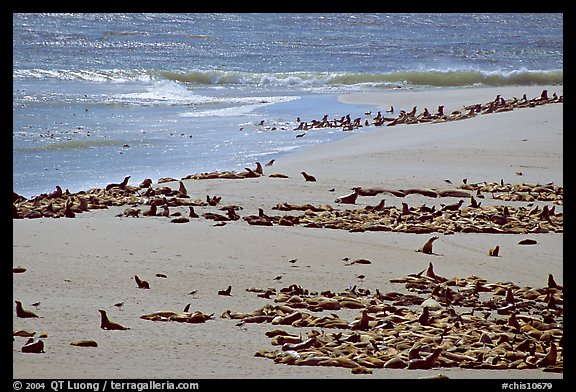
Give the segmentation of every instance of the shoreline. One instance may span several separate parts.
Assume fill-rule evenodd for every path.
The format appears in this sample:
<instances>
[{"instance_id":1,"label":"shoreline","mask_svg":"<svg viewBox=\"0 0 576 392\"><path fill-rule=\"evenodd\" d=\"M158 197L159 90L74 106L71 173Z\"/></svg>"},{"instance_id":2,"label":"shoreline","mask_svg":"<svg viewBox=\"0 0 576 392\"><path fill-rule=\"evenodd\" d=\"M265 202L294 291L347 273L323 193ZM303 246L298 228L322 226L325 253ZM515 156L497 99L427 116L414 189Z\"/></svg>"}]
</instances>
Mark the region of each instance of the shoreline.
<instances>
[{"instance_id":1,"label":"shoreline","mask_svg":"<svg viewBox=\"0 0 576 392\"><path fill-rule=\"evenodd\" d=\"M280 326L296 334L309 332L312 328L252 323L242 324L220 316L227 310L246 313L272 302L246 289L254 288L282 288L294 284L315 291L340 291L351 285L388 292L403 289L389 280L421 271L432 261L437 274L448 277L480 276L491 282L512 282L518 286L545 287L548 273L563 285L563 233L498 234L478 233L439 234L432 255L415 252L431 235L396 232L368 232L279 226L267 227L251 226L241 219L216 228L214 222L203 218L178 225L161 216L133 218L115 216L127 206L114 206L77 214L74 219L17 219L13 221L13 265L26 267L25 273L13 275L13 297L26 305L39 300L40 319L21 319L13 315L13 328L47 332L46 353L35 355L19 352L24 339L16 336L13 346L13 378L146 378L152 375L171 378L419 378L444 374L451 378L499 378L505 375L499 370L475 370L456 367L421 370L393 369L373 369L372 374L352 374L348 367L288 366L254 356L257 351L276 349L264 333ZM277 214L271 207L283 202L295 204L330 205L341 211L375 205L382 197L360 197L354 205L337 204L334 200L356 186L398 189L417 188L447 189L446 178L456 186L465 178L471 183L503 180L507 183L552 183L563 187L563 104L554 104L439 124L398 125L363 132L332 143L317 145L282 157L273 166L264 168L265 177L241 179L184 180L191 199L220 194L223 205L240 205L240 216L257 215L260 207L269 215ZM490 101L497 94L507 95L519 90L531 97L539 96L543 86L510 88L492 88L469 91L470 103L454 91L430 92L413 101L411 92L395 95L394 107L438 104L467 104ZM181 310L189 302L192 310L215 316L204 324L161 323L141 319L141 315L160 310ZM411 195L401 198L385 194L386 206L401 208L401 204L440 206L458 200ZM539 369L505 370L506 379L563 379L563 373L547 373ZM99 328L98 308L105 309L113 320L129 326L129 331L104 331ZM389 92L378 94L360 94L341 97L344 101L359 100L385 109ZM77 348L68 343L81 338L98 340L98 348ZM525 202L505 202L486 196L482 205L526 206ZM132 277L136 274L150 281L151 290L138 290ZM359 314L357 310L333 310L350 322ZM373 260L368 265L346 265L342 258ZM489 257L486 251L498 243L501 248L500 257ZM523 247L517 242L527 237L537 239L537 245ZM536 200L538 206L553 206L562 213L562 204ZM198 206L197 213L219 212L218 207ZM217 291L232 285L232 296L218 296ZM301 170L315 175L317 182L304 181ZM283 173L289 178L269 178L270 173ZM113 306L118 301L126 301L121 311ZM160 184L178 189L177 181ZM548 92L563 93L552 86ZM168 278L155 277L159 272Z\"/></svg>"}]
</instances>

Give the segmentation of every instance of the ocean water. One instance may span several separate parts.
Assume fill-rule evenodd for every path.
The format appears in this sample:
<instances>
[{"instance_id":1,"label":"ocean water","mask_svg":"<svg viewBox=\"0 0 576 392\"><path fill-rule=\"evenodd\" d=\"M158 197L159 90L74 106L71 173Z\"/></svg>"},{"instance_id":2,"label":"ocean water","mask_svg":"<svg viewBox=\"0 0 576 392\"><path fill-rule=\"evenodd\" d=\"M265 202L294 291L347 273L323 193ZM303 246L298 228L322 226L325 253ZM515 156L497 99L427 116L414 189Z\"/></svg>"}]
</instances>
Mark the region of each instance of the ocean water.
<instances>
[{"instance_id":1,"label":"ocean water","mask_svg":"<svg viewBox=\"0 0 576 392\"><path fill-rule=\"evenodd\" d=\"M106 185L132 175L131 184L147 178L174 177L214 170L239 170L298 150L309 145L339 139L350 135L338 129L309 132L304 138L296 138L297 116L306 122L327 115L332 119L349 113L359 115L371 107L338 103L337 95L355 91L393 91L407 89L468 88L472 86L542 85L563 83L563 14L157 14L13 14L13 191L27 197L53 191L57 184L72 192Z\"/></svg>"}]
</instances>

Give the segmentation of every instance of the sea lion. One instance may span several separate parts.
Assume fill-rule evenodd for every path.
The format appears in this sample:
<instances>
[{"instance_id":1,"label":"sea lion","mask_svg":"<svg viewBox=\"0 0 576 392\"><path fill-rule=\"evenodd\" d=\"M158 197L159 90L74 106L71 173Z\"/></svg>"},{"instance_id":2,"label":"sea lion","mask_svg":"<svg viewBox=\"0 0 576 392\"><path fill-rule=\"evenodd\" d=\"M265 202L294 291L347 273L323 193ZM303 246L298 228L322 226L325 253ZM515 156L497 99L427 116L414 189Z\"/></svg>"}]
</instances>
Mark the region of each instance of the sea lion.
<instances>
[{"instance_id":1,"label":"sea lion","mask_svg":"<svg viewBox=\"0 0 576 392\"><path fill-rule=\"evenodd\" d=\"M303 171L301 173L304 177L306 181L315 182L316 182L316 178L314 176L310 175Z\"/></svg>"},{"instance_id":2,"label":"sea lion","mask_svg":"<svg viewBox=\"0 0 576 392\"><path fill-rule=\"evenodd\" d=\"M199 216L195 211L193 207L194 206L189 206L189 217L192 218L199 218Z\"/></svg>"},{"instance_id":3,"label":"sea lion","mask_svg":"<svg viewBox=\"0 0 576 392\"><path fill-rule=\"evenodd\" d=\"M498 245L494 247L489 249L488 254L490 256L498 257L499 255L499 247Z\"/></svg>"},{"instance_id":4,"label":"sea lion","mask_svg":"<svg viewBox=\"0 0 576 392\"><path fill-rule=\"evenodd\" d=\"M267 163L266 162L265 166L272 166L274 164L275 160L276 159L272 159Z\"/></svg>"},{"instance_id":5,"label":"sea lion","mask_svg":"<svg viewBox=\"0 0 576 392\"><path fill-rule=\"evenodd\" d=\"M179 191L178 189L179 195L180 197L185 196L189 195L188 194L187 190L183 182L181 181L179 181Z\"/></svg>"},{"instance_id":6,"label":"sea lion","mask_svg":"<svg viewBox=\"0 0 576 392\"><path fill-rule=\"evenodd\" d=\"M111 183L106 186L106 191L108 191L112 189L113 188L117 187L123 190L125 190L126 187L131 176L126 176L122 182L117 184L118 183Z\"/></svg>"},{"instance_id":7,"label":"sea lion","mask_svg":"<svg viewBox=\"0 0 576 392\"><path fill-rule=\"evenodd\" d=\"M225 290L220 290L218 291L218 295L229 296L231 296L231 286L227 286L229 287Z\"/></svg>"},{"instance_id":8,"label":"sea lion","mask_svg":"<svg viewBox=\"0 0 576 392\"><path fill-rule=\"evenodd\" d=\"M146 178L146 179L142 181L139 185L139 188L147 188L151 186L152 184L152 180L150 178Z\"/></svg>"},{"instance_id":9,"label":"sea lion","mask_svg":"<svg viewBox=\"0 0 576 392\"><path fill-rule=\"evenodd\" d=\"M63 193L63 192L60 186L57 185L55 191L47 195L49 196L46 197L51 198L58 198L62 197Z\"/></svg>"},{"instance_id":10,"label":"sea lion","mask_svg":"<svg viewBox=\"0 0 576 392\"><path fill-rule=\"evenodd\" d=\"M15 267L13 267L13 273L24 273L27 269L23 267L19 266Z\"/></svg>"},{"instance_id":11,"label":"sea lion","mask_svg":"<svg viewBox=\"0 0 576 392\"><path fill-rule=\"evenodd\" d=\"M70 343L70 345L82 347L98 347L98 345L96 341L95 340L83 339L81 340L77 340Z\"/></svg>"},{"instance_id":12,"label":"sea lion","mask_svg":"<svg viewBox=\"0 0 576 392\"><path fill-rule=\"evenodd\" d=\"M350 194L343 196L341 196L335 200L336 203L347 204L355 204L356 201L359 195L359 189L361 188L353 188L354 192Z\"/></svg>"},{"instance_id":13,"label":"sea lion","mask_svg":"<svg viewBox=\"0 0 576 392\"><path fill-rule=\"evenodd\" d=\"M264 175L262 166L260 162L255 162L256 166L257 166L255 170L254 171L254 172L259 174L260 175Z\"/></svg>"},{"instance_id":14,"label":"sea lion","mask_svg":"<svg viewBox=\"0 0 576 392\"><path fill-rule=\"evenodd\" d=\"M23 309L21 301L15 300L16 306L16 313L17 317L22 318L37 318L40 317L36 314L30 311L26 310Z\"/></svg>"},{"instance_id":15,"label":"sea lion","mask_svg":"<svg viewBox=\"0 0 576 392\"><path fill-rule=\"evenodd\" d=\"M44 353L44 344L42 340L40 339L29 338L28 342L20 349L24 353Z\"/></svg>"},{"instance_id":16,"label":"sea lion","mask_svg":"<svg viewBox=\"0 0 576 392\"><path fill-rule=\"evenodd\" d=\"M127 330L131 328L124 326L123 326L117 323L110 321L107 316L106 311L102 309L98 309L101 315L101 326L100 324L101 329L108 330Z\"/></svg>"},{"instance_id":17,"label":"sea lion","mask_svg":"<svg viewBox=\"0 0 576 392\"><path fill-rule=\"evenodd\" d=\"M547 283L547 287L550 288L558 289L562 290L563 288L564 287L556 283L554 278L552 274L550 272L548 275Z\"/></svg>"},{"instance_id":18,"label":"sea lion","mask_svg":"<svg viewBox=\"0 0 576 392\"><path fill-rule=\"evenodd\" d=\"M149 282L145 280L142 280L136 275L135 274L134 278L138 286L138 288L145 289L150 289Z\"/></svg>"},{"instance_id":19,"label":"sea lion","mask_svg":"<svg viewBox=\"0 0 576 392\"><path fill-rule=\"evenodd\" d=\"M433 242L440 238L437 236L432 236L419 250L418 248L418 252L420 252L428 254L432 254L432 252Z\"/></svg>"}]
</instances>

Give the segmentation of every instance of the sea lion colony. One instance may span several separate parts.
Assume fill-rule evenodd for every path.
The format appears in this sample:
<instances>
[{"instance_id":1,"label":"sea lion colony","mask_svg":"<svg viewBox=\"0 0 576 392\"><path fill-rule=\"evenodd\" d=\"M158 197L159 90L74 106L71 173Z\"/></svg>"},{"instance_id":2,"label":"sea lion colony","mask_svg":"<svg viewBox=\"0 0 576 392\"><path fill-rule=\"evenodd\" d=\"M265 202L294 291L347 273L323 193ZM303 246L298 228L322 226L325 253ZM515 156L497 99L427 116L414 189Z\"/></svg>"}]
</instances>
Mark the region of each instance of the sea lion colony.
<instances>
[{"instance_id":1,"label":"sea lion colony","mask_svg":"<svg viewBox=\"0 0 576 392\"><path fill-rule=\"evenodd\" d=\"M241 217L239 212L243 208L237 205L218 207L222 196L206 196L205 200L198 198L193 200L190 196L172 188L164 186L142 188L128 185L124 188L94 189L73 194L66 192L56 198L42 195L29 200L14 194L13 218L67 217L71 218L80 213L95 209L105 209L109 207L131 205L118 216L125 217L165 216L175 223L186 223L195 218L200 218L193 207L207 208L216 207L225 213L207 211L201 214L202 218L223 223L235 221L244 221L252 225L272 226L276 225L289 226L300 225L310 228L325 228L347 230L352 232L373 231L388 231L418 233L440 233L449 234L457 232L508 233L524 234L530 233L563 232L563 213L556 211L556 205L563 205L563 188L552 184L509 184L501 182L462 183L457 189L441 190L415 188L394 190L383 188L354 188L354 200L344 204L345 197L336 198L335 203L342 205L354 204L358 197L371 197L382 193L397 198L403 198L411 194L419 194L433 199L449 197L461 197L457 203L449 204L441 203L441 207L423 205L410 207L405 201L402 208L387 206L384 198L377 204L355 209L336 208L329 204L315 206L311 204L296 204L280 202L270 208L284 214L269 215L260 210L259 215L245 215ZM532 206L484 205L479 200L487 197L508 202L551 202L550 206ZM189 211L178 211L174 209L170 212L169 207L187 207ZM303 211L297 215L289 215L293 211ZM469 199L470 203L464 204L464 198ZM163 212L159 211L158 207L164 207Z\"/></svg>"},{"instance_id":2,"label":"sea lion colony","mask_svg":"<svg viewBox=\"0 0 576 392\"><path fill-rule=\"evenodd\" d=\"M557 284L550 273L544 288L521 287L511 282L490 282L478 276L446 278L435 273L432 262L420 272L389 280L393 283L403 284L406 293L395 291L384 293L354 286L341 291L316 292L294 284L279 289L271 288L263 289L249 288L245 290L272 301L251 312L223 311L221 318L235 320L236 325L259 323L277 327L265 333L271 344L280 348L259 350L253 356L270 359L279 364L302 366L330 366L348 368L355 374L370 374L377 368L404 369L459 368L494 370L539 368L547 372L563 372L563 287ZM153 321L198 324L214 319L214 314L209 315L199 311L189 312L188 304L184 311L159 311L142 315L141 319ZM20 351L27 353L44 353L44 343L40 338L34 339L35 332L14 330L13 336L30 338ZM109 320L104 310L100 309L102 320L101 328L108 330L130 330L130 328ZM98 343L90 338L69 343L81 347L98 347ZM359 313L351 322L336 313L343 310ZM309 329L296 334L285 331L285 326Z\"/></svg>"},{"instance_id":3,"label":"sea lion colony","mask_svg":"<svg viewBox=\"0 0 576 392\"><path fill-rule=\"evenodd\" d=\"M448 367L483 369L512 369L541 368L545 371L563 372L563 290L550 275L546 288L519 287L509 282L491 283L477 276L448 279L435 274L431 262L426 270L390 281L403 284L410 294L396 292L384 293L353 287L341 292L314 292L294 284L280 289L245 289L273 302L255 311L244 313L227 310L220 317L238 320L241 324L266 323L312 329L296 336L279 328L265 334L278 349L258 351L255 355L288 365L333 366L350 368L353 373L371 373L374 368L422 369ZM358 198L387 194L398 199L414 193L433 198L453 197L461 198L456 204L441 204L441 208L403 204L402 208L387 206L384 199L374 206L343 210L326 205L279 203L270 209L283 212L302 211L300 215L268 215L261 209L257 215L240 216L241 205L218 208L226 213L204 212L201 218L222 222L245 221L253 225L281 225L339 229L353 231L394 231L420 233L484 232L489 233L538 233L563 231L563 213L555 211L555 205L563 205L563 188L552 184L509 184L494 182L469 183L465 180L455 190L418 189L353 188L353 193L336 199L337 204L355 204ZM128 185L129 175L123 182L72 194L57 187L54 192L28 199L13 193L13 218L69 217L95 209L104 209L114 206L129 206L119 217L169 216L173 222L184 223L200 217L193 208L217 207L222 197L191 198L181 180L254 178L265 176L260 165L254 170L247 168L245 172L216 172L191 175L181 179L160 178L156 187L148 178L137 187ZM562 101L562 96L549 99L545 91L539 99L505 101L500 97L485 105L472 105L467 114L425 116L402 112L387 125L448 121L467 118L477 113L490 113ZM144 320L201 323L214 319L214 314L188 311L188 305L184 311L160 311L140 316ZM34 332L15 330L13 336L29 337L21 352L44 353L43 334L34 340ZM482 206L479 200L487 197L501 201L550 202L552 206ZM343 309L354 310L360 313L352 322L341 318L336 312ZM95 341L88 339L69 343L81 347L99 347ZM130 329L104 318L104 329ZM179 211L169 213L168 207L188 207L187 218ZM432 238L419 251L432 254ZM177 190L159 184L172 181L180 183ZM490 256L499 256L497 247L489 250ZM288 178L281 174L272 174L268 177ZM25 268L15 268L14 273L26 272ZM331 126L325 120L315 125ZM332 313L322 316L314 314L325 311ZM22 314L21 305L17 303L17 313ZM230 287L220 293L230 295ZM324 329L335 329L331 334Z\"/></svg>"},{"instance_id":4,"label":"sea lion colony","mask_svg":"<svg viewBox=\"0 0 576 392\"><path fill-rule=\"evenodd\" d=\"M256 356L271 359L280 364L314 366L333 366L351 368L352 373L371 373L373 368L425 369L447 367L456 367L476 369L514 369L541 368L545 371L563 372L563 289L555 284L551 275L546 288L521 287L509 282L492 283L478 276L449 279L435 274L431 262L428 268L418 273L390 280L394 283L402 283L411 294L396 292L384 293L353 287L341 292L314 292L294 284L276 291L272 289L248 289L256 292L268 294L263 298L272 298L272 302L254 311L245 313L226 311L220 316L238 320L242 323L268 323L279 326L308 327L312 329L305 333L293 334L279 328L265 334L278 349L257 351ZM346 321L334 312L342 309L354 309L360 313L353 321ZM331 314L319 316L314 313L325 311Z\"/></svg>"}]
</instances>

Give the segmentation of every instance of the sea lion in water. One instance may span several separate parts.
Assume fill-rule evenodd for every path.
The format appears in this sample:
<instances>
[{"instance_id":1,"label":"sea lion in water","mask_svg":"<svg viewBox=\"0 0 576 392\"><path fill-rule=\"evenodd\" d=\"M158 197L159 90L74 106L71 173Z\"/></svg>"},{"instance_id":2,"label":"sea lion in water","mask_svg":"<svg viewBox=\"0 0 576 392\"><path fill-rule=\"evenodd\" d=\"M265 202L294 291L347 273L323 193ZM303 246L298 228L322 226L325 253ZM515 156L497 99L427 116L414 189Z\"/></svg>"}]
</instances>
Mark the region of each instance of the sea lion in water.
<instances>
[{"instance_id":1,"label":"sea lion in water","mask_svg":"<svg viewBox=\"0 0 576 392\"><path fill-rule=\"evenodd\" d=\"M440 238L437 236L432 236L419 250L418 248L418 252L420 252L428 254L432 254L432 252L433 242Z\"/></svg>"},{"instance_id":2,"label":"sea lion in water","mask_svg":"<svg viewBox=\"0 0 576 392\"><path fill-rule=\"evenodd\" d=\"M134 278L138 286L138 288L145 289L150 289L150 287L148 282L144 280L142 280L136 275L135 274Z\"/></svg>"},{"instance_id":3,"label":"sea lion in water","mask_svg":"<svg viewBox=\"0 0 576 392\"><path fill-rule=\"evenodd\" d=\"M101 329L108 330L127 330L131 328L127 327L126 327L114 322L110 321L107 316L106 311L102 309L98 309L101 315L101 326L100 324Z\"/></svg>"},{"instance_id":4,"label":"sea lion in water","mask_svg":"<svg viewBox=\"0 0 576 392\"><path fill-rule=\"evenodd\" d=\"M16 305L16 313L17 317L22 318L38 318L39 316L34 313L30 311L24 310L20 301L17 300L15 301Z\"/></svg>"}]
</instances>

